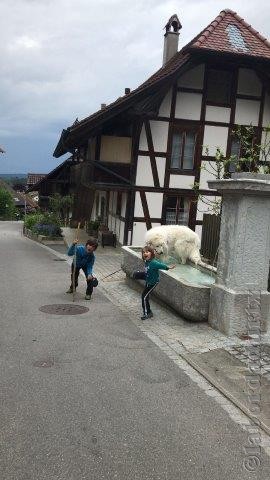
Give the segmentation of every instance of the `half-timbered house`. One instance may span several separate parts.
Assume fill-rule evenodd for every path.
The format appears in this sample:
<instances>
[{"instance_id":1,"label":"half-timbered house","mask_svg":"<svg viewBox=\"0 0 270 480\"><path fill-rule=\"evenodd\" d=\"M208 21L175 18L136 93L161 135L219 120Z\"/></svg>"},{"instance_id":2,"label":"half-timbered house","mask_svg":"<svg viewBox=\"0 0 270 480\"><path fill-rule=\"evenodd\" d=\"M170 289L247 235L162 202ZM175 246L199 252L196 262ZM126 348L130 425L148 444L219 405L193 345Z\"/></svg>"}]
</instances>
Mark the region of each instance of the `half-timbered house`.
<instances>
[{"instance_id":1,"label":"half-timbered house","mask_svg":"<svg viewBox=\"0 0 270 480\"><path fill-rule=\"evenodd\" d=\"M75 164L71 168L75 184L74 188L76 209L73 213L78 220L101 217L116 234L120 244L141 244L146 230L159 224L185 224L200 233L204 204L196 201L193 183L199 183L199 192L211 199L216 193L208 189L209 168L218 146L226 155L234 154L239 155L240 149L239 141L232 133L236 125L254 125L259 142L263 137L265 126L270 123L270 43L234 12L230 10L223 10L205 29L178 52L178 41L181 25L177 15L172 16L165 28L163 66L133 92L126 88L125 94L108 106L103 105L99 111L63 130L54 154L57 158L68 152L72 153Z\"/></svg>"}]
</instances>

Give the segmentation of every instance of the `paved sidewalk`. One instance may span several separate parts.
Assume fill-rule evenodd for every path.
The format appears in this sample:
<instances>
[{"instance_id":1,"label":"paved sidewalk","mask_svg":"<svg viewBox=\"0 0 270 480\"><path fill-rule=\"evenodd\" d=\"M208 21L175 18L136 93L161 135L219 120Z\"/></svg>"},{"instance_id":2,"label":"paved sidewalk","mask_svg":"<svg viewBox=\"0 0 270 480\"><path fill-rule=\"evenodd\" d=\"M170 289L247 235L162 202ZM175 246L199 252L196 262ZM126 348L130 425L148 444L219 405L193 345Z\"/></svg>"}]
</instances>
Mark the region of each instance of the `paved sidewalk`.
<instances>
[{"instance_id":1,"label":"paved sidewalk","mask_svg":"<svg viewBox=\"0 0 270 480\"><path fill-rule=\"evenodd\" d=\"M140 321L141 309L141 302L140 297L141 287L131 280L126 280L126 276L121 270L121 248L99 247L96 256L95 272L100 282L100 286L109 299L115 304L135 322L139 328L157 343L174 351L178 358L182 357L224 395L252 419L255 415L261 427L270 435L270 400L268 400L270 391L270 333L262 334L254 357L254 339L243 340L235 336L228 337L213 329L206 323L192 323L185 320L173 311L153 298L151 302L154 318L145 322ZM64 229L65 238L68 245L74 239L74 230ZM88 238L84 231L79 234L82 242ZM255 373L251 371L255 364L258 367ZM104 277L112 273L108 278Z\"/></svg>"}]
</instances>

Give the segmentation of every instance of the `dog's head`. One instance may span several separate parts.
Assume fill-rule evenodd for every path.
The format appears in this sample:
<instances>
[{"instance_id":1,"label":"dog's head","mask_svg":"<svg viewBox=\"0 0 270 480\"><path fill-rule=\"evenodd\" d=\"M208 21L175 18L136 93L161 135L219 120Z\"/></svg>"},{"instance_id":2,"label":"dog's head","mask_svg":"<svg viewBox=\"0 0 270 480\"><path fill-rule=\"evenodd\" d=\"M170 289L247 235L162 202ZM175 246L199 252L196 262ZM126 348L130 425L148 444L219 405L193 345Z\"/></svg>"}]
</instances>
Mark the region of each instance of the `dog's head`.
<instances>
[{"instance_id":1,"label":"dog's head","mask_svg":"<svg viewBox=\"0 0 270 480\"><path fill-rule=\"evenodd\" d=\"M155 251L158 256L167 256L168 254L168 246L166 241L162 235L156 234L153 236L148 237L146 243L149 246L153 247Z\"/></svg>"}]
</instances>

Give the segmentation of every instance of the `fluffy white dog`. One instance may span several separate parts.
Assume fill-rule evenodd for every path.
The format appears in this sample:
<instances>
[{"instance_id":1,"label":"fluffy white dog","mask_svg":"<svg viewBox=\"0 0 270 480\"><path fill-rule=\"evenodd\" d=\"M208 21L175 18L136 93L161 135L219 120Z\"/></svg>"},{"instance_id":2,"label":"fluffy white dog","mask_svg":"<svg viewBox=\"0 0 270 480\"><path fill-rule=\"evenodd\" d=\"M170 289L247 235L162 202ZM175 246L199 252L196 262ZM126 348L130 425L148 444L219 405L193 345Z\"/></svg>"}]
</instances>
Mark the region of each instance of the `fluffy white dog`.
<instances>
[{"instance_id":1,"label":"fluffy white dog","mask_svg":"<svg viewBox=\"0 0 270 480\"><path fill-rule=\"evenodd\" d=\"M172 225L161 225L153 228L147 231L145 239L146 245L152 246L155 250L158 256L160 256L164 259L169 255L173 255L184 264L188 258L196 264L201 260L199 249L200 245L200 240L198 235L192 230L186 226Z\"/></svg>"}]
</instances>

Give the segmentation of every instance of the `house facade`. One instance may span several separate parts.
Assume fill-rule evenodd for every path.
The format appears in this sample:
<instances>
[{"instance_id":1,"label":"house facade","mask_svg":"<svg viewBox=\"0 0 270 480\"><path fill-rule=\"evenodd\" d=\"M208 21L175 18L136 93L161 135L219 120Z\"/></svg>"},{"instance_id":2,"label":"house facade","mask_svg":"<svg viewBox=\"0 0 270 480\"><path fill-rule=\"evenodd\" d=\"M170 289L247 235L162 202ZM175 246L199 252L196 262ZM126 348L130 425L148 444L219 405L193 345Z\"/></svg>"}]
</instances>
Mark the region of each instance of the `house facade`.
<instances>
[{"instance_id":1,"label":"house facade","mask_svg":"<svg viewBox=\"0 0 270 480\"><path fill-rule=\"evenodd\" d=\"M71 194L74 186L70 170L74 163L71 157L63 162L50 172L47 174L28 174L27 187L27 192L32 194L38 192L38 203L40 208L44 210L49 209L49 200L53 195L57 193L63 196Z\"/></svg>"},{"instance_id":2,"label":"house facade","mask_svg":"<svg viewBox=\"0 0 270 480\"><path fill-rule=\"evenodd\" d=\"M197 201L194 185L198 186L200 194L207 200L213 200L217 194L208 188L207 181L214 177L213 164L217 147L227 156L241 154L241 144L234 134L235 126L254 126L254 141L263 143L266 134L265 127L270 124L270 43L235 13L230 10L224 10L198 35L178 52L178 41L181 25L177 16L172 16L167 24L164 43L163 66L143 84L133 91L126 89L124 95L108 106L103 105L99 111L64 130L53 155L58 158L69 151L72 155L73 163L70 168L75 198L73 219L84 220L100 218L116 235L121 244L141 245L147 229L162 224L184 224L201 234L203 212L208 208L201 200Z\"/></svg>"}]
</instances>

